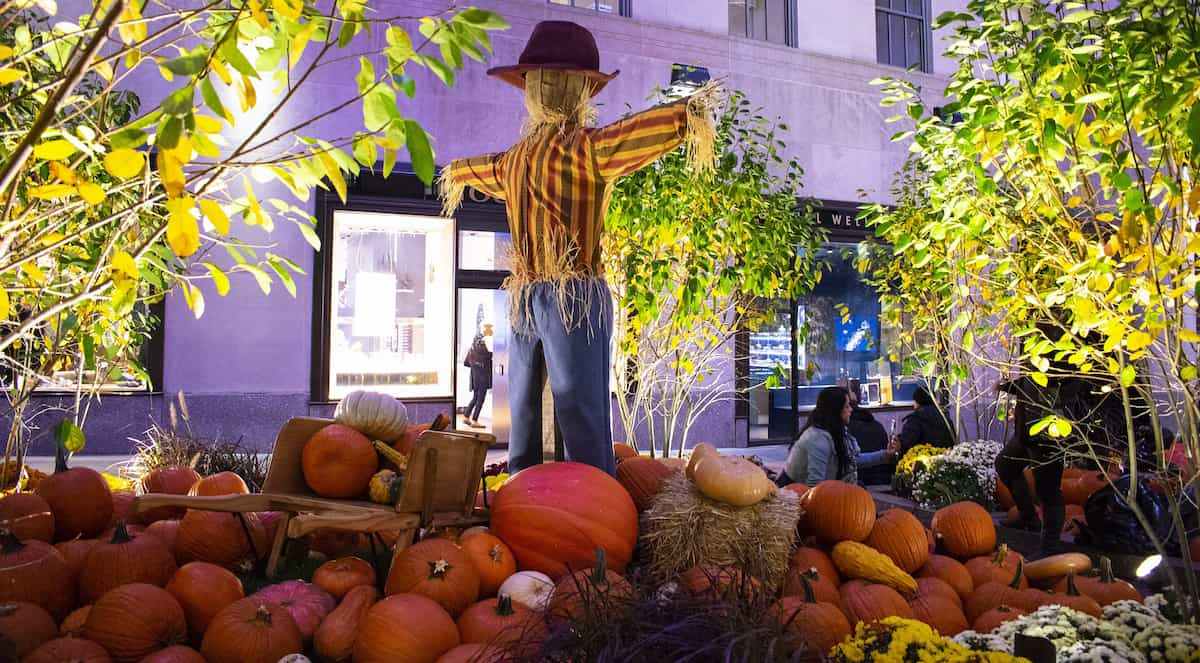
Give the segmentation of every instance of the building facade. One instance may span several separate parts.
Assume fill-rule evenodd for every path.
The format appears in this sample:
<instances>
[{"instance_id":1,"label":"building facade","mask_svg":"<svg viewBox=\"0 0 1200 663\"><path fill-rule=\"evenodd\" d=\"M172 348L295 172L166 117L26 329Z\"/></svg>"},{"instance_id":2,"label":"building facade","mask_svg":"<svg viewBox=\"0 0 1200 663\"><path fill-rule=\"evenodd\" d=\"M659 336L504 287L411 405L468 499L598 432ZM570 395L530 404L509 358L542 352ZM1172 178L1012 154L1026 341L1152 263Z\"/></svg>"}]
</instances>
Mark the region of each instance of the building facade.
<instances>
[{"instance_id":1,"label":"building facade","mask_svg":"<svg viewBox=\"0 0 1200 663\"><path fill-rule=\"evenodd\" d=\"M782 138L805 170L806 195L822 201L818 219L831 230L830 271L820 290L801 302L779 302L778 324L747 336L726 383L752 387L747 397L726 399L706 411L702 437L723 447L789 438L819 387L856 377L885 422L903 412L909 382L880 360L880 343L862 344L863 333L886 342L887 332L878 328L878 301L841 254L866 235L854 216L858 201L888 202L888 186L906 154L905 144L893 144L878 90L868 82L880 76L909 76L936 97L953 64L941 56L941 35L930 28L935 15L964 7L965 0L850 0L834 3L811 0L479 0L478 5L501 13L513 27L494 36L494 64L515 62L534 24L545 19L572 20L596 34L603 71L622 71L598 98L601 123L617 119L627 107L644 108L653 89L670 85L673 64L700 65L789 126ZM403 171L389 178L368 171L352 181L347 204L320 192L301 203L316 215L324 249L317 253L290 227L258 238L305 269L294 297L277 289L265 296L247 274L237 274L227 297L206 291L207 310L198 320L175 293L164 302L162 329L151 344L153 388L109 394L92 408L86 426L90 453L126 453L151 423L167 421L167 404L180 392L186 395L190 427L200 435L246 442L266 451L283 421L297 415L328 416L342 393L360 387L391 391L407 403L416 421L461 407L470 399L463 356L475 336L490 326L495 379L480 419L503 437L506 430L504 381L507 329L504 294L497 289L505 274L506 227L503 204L473 192L455 220L442 219L432 191ZM419 120L433 138L439 165L459 156L506 149L516 139L524 113L520 92L485 75L485 67L471 63L449 90L423 72L416 74L417 93L403 111ZM343 71L328 71L312 83L310 95L328 99L353 94L357 62L352 57ZM390 0L373 4L379 15L421 16L445 10L445 2ZM358 106L324 119L315 129L340 136L362 120ZM796 329L823 316L829 318L826 345L793 342ZM765 371L778 364L789 374L779 387L758 386ZM48 453L52 446L44 423L33 453ZM133 85L148 103L156 99L150 79ZM830 312L838 303L850 306L850 320L833 321ZM256 229L243 228L242 237L253 242ZM39 398L45 405L60 397L48 392Z\"/></svg>"}]
</instances>

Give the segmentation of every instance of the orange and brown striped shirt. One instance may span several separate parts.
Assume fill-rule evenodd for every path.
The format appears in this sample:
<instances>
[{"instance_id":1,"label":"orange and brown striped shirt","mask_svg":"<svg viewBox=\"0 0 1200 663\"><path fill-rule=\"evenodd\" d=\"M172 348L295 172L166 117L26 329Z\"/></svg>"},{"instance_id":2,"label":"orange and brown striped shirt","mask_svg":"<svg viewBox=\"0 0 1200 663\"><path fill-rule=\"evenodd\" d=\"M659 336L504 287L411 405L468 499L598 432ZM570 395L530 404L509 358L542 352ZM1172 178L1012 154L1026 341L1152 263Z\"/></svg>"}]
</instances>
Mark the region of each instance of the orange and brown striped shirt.
<instances>
[{"instance_id":1,"label":"orange and brown striped shirt","mask_svg":"<svg viewBox=\"0 0 1200 663\"><path fill-rule=\"evenodd\" d=\"M514 285L573 277L601 276L601 238L613 180L648 165L681 144L686 137L688 110L687 99L643 111L599 129L569 125L562 131L550 131L526 137L505 152L454 160L449 167L449 179L505 201L513 245Z\"/></svg>"}]
</instances>

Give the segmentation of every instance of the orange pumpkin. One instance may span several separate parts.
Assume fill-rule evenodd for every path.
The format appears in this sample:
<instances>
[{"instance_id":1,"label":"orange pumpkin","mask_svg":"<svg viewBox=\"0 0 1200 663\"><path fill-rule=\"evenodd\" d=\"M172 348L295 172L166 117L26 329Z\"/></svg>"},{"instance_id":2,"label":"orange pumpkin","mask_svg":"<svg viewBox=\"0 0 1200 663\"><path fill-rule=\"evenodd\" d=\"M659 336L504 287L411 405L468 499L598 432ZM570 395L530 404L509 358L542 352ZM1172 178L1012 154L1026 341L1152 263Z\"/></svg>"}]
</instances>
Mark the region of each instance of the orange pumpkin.
<instances>
[{"instance_id":1,"label":"orange pumpkin","mask_svg":"<svg viewBox=\"0 0 1200 663\"><path fill-rule=\"evenodd\" d=\"M137 485L137 494L154 494L187 495L193 486L201 480L201 476L191 467L175 465L169 465L156 468L142 475ZM159 520L182 517L186 510L181 507L158 507L141 513L141 521L153 523Z\"/></svg>"},{"instance_id":2,"label":"orange pumpkin","mask_svg":"<svg viewBox=\"0 0 1200 663\"><path fill-rule=\"evenodd\" d=\"M819 660L833 647L850 636L852 632L851 624L835 603L822 601L818 599L805 579L801 578L801 594L797 596L784 596L772 606L771 614L785 628L789 644L793 650L805 650L811 654L808 658L801 660Z\"/></svg>"},{"instance_id":3,"label":"orange pumpkin","mask_svg":"<svg viewBox=\"0 0 1200 663\"><path fill-rule=\"evenodd\" d=\"M474 603L464 611L456 623L463 643L487 644L502 647L518 643L528 643L537 636L532 632L539 627L541 623L530 609L519 603L514 603L507 595Z\"/></svg>"},{"instance_id":4,"label":"orange pumpkin","mask_svg":"<svg viewBox=\"0 0 1200 663\"><path fill-rule=\"evenodd\" d=\"M909 602L914 618L929 625L942 636L951 637L971 628L961 608L957 603L957 594L953 601L942 594L917 594Z\"/></svg>"},{"instance_id":5,"label":"orange pumpkin","mask_svg":"<svg viewBox=\"0 0 1200 663\"><path fill-rule=\"evenodd\" d=\"M1076 576L1074 580L1079 592L1094 599L1101 606L1106 606L1121 600L1131 600L1141 603L1143 598L1140 592L1130 583L1115 577L1112 570L1111 560L1107 557L1101 557L1098 574L1091 576ZM1065 578L1053 587L1056 592L1066 592L1069 579Z\"/></svg>"},{"instance_id":6,"label":"orange pumpkin","mask_svg":"<svg viewBox=\"0 0 1200 663\"><path fill-rule=\"evenodd\" d=\"M245 596L242 584L238 577L225 568L206 562L191 562L179 568L166 585L166 589L181 605L192 641L197 642L201 641L211 621L222 609Z\"/></svg>"},{"instance_id":7,"label":"orange pumpkin","mask_svg":"<svg viewBox=\"0 0 1200 663\"><path fill-rule=\"evenodd\" d=\"M83 637L83 629L86 623L87 617L91 609L91 605L86 605L71 612L67 617L63 619L59 627L59 634L63 637Z\"/></svg>"},{"instance_id":8,"label":"orange pumpkin","mask_svg":"<svg viewBox=\"0 0 1200 663\"><path fill-rule=\"evenodd\" d=\"M1024 558L1020 553L1010 550L1007 544L1001 544L994 554L978 556L967 561L965 565L971 576L973 584L977 587L991 581L1006 582L1011 580L1018 565L1024 563ZM1028 583L1023 576L1021 588L1028 587Z\"/></svg>"},{"instance_id":9,"label":"orange pumpkin","mask_svg":"<svg viewBox=\"0 0 1200 663\"><path fill-rule=\"evenodd\" d=\"M439 604L424 596L416 594L397 594L383 599L369 609L360 626L354 647L354 661L388 661L394 663L431 663L460 644L459 632L454 620Z\"/></svg>"},{"instance_id":10,"label":"orange pumpkin","mask_svg":"<svg viewBox=\"0 0 1200 663\"><path fill-rule=\"evenodd\" d=\"M421 541L405 549L394 558L385 587L385 595L409 593L419 594L434 600L452 616L457 616L480 595L480 579L473 563L458 545L448 540L435 538Z\"/></svg>"},{"instance_id":11,"label":"orange pumpkin","mask_svg":"<svg viewBox=\"0 0 1200 663\"><path fill-rule=\"evenodd\" d=\"M916 575L918 579L925 577L933 577L941 579L954 589L961 599L965 601L974 589L974 583L971 574L963 564L948 556L933 554L929 559L918 571Z\"/></svg>"},{"instance_id":12,"label":"orange pumpkin","mask_svg":"<svg viewBox=\"0 0 1200 663\"><path fill-rule=\"evenodd\" d=\"M823 578L829 581L836 587L842 582L838 571L830 556L819 548L802 546L794 551L789 559L789 568L798 568L804 570L815 568Z\"/></svg>"},{"instance_id":13,"label":"orange pumpkin","mask_svg":"<svg viewBox=\"0 0 1200 663\"><path fill-rule=\"evenodd\" d=\"M733 596L752 601L763 593L762 583L756 578L735 567L697 566L685 571L679 578L680 587L695 597L704 598L721 598Z\"/></svg>"},{"instance_id":14,"label":"orange pumpkin","mask_svg":"<svg viewBox=\"0 0 1200 663\"><path fill-rule=\"evenodd\" d=\"M876 515L875 504L869 492L860 486L834 480L826 480L811 489L804 496L806 505L803 523L820 543L831 544L845 540L860 542L868 537L874 527Z\"/></svg>"},{"instance_id":15,"label":"orange pumpkin","mask_svg":"<svg viewBox=\"0 0 1200 663\"><path fill-rule=\"evenodd\" d=\"M870 584L866 580L855 578L843 582L838 588L839 600L839 606L843 599L859 591Z\"/></svg>"},{"instance_id":16,"label":"orange pumpkin","mask_svg":"<svg viewBox=\"0 0 1200 663\"><path fill-rule=\"evenodd\" d=\"M8 529L20 540L36 539L48 543L53 542L55 530L54 516L49 504L41 497L32 493L16 493L0 498L0 529Z\"/></svg>"},{"instance_id":17,"label":"orange pumpkin","mask_svg":"<svg viewBox=\"0 0 1200 663\"><path fill-rule=\"evenodd\" d=\"M1061 486L1064 499L1067 503L1082 506L1086 504L1088 498L1096 491L1108 485L1108 479L1103 473L1092 471L1081 474L1078 478L1069 480L1064 479Z\"/></svg>"},{"instance_id":18,"label":"orange pumpkin","mask_svg":"<svg viewBox=\"0 0 1200 663\"><path fill-rule=\"evenodd\" d=\"M314 651L325 661L349 661L353 654L354 642L366 613L375 602L379 593L373 585L357 585L348 590L341 602L318 626L313 639Z\"/></svg>"},{"instance_id":19,"label":"orange pumpkin","mask_svg":"<svg viewBox=\"0 0 1200 663\"><path fill-rule=\"evenodd\" d=\"M851 622L870 622L893 616L910 619L914 617L912 609L900 594L890 587L878 584L870 584L850 592L843 594L841 601L842 610Z\"/></svg>"},{"instance_id":20,"label":"orange pumpkin","mask_svg":"<svg viewBox=\"0 0 1200 663\"><path fill-rule=\"evenodd\" d=\"M318 495L330 498L354 498L365 494L371 478L378 469L378 454L367 437L353 428L337 424L331 424L317 431L305 444L302 453L302 470L306 484Z\"/></svg>"},{"instance_id":21,"label":"orange pumpkin","mask_svg":"<svg viewBox=\"0 0 1200 663\"><path fill-rule=\"evenodd\" d=\"M82 571L83 566L87 556L95 546L101 543L96 539L76 539L57 543L53 546L62 557L70 573L72 586L77 585L77 580Z\"/></svg>"},{"instance_id":22,"label":"orange pumpkin","mask_svg":"<svg viewBox=\"0 0 1200 663\"><path fill-rule=\"evenodd\" d=\"M143 659L140 663L207 663L202 655L195 650L189 647L180 645L176 645L156 652Z\"/></svg>"},{"instance_id":23,"label":"orange pumpkin","mask_svg":"<svg viewBox=\"0 0 1200 663\"><path fill-rule=\"evenodd\" d=\"M808 484L796 482L786 485L781 489L795 493L799 497L803 497L809 490Z\"/></svg>"},{"instance_id":24,"label":"orange pumpkin","mask_svg":"<svg viewBox=\"0 0 1200 663\"><path fill-rule=\"evenodd\" d=\"M146 583L161 587L166 585L177 569L173 554L157 537L144 535L134 536L129 534L123 521L118 521L112 538L93 547L86 558L79 577L80 600L87 603L93 603L110 590L118 586L133 583Z\"/></svg>"},{"instance_id":25,"label":"orange pumpkin","mask_svg":"<svg viewBox=\"0 0 1200 663\"><path fill-rule=\"evenodd\" d=\"M917 589L916 596L940 596L952 601L961 611L962 605L962 599L958 594L948 583L941 579L936 577L922 577L916 579L917 585Z\"/></svg>"},{"instance_id":26,"label":"orange pumpkin","mask_svg":"<svg viewBox=\"0 0 1200 663\"><path fill-rule=\"evenodd\" d=\"M238 514L197 510L189 510L180 522L175 543L175 554L179 562L206 561L234 570L239 570L254 563L257 558L268 550L264 531L255 513ZM248 530L250 537L245 536Z\"/></svg>"},{"instance_id":27,"label":"orange pumpkin","mask_svg":"<svg viewBox=\"0 0 1200 663\"><path fill-rule=\"evenodd\" d=\"M989 633L1002 624L1016 619L1027 614L1026 611L1003 604L984 612L973 621L972 628L979 633Z\"/></svg>"},{"instance_id":28,"label":"orange pumpkin","mask_svg":"<svg viewBox=\"0 0 1200 663\"><path fill-rule=\"evenodd\" d=\"M607 567L605 552L601 547L595 551L593 569L586 571L577 571L559 580L555 585L547 611L554 619L571 620L579 619L589 608L604 609L614 602L626 599L632 595L632 586L625 578Z\"/></svg>"},{"instance_id":29,"label":"orange pumpkin","mask_svg":"<svg viewBox=\"0 0 1200 663\"><path fill-rule=\"evenodd\" d=\"M168 550L174 551L180 524L180 520L158 520L147 526L144 532L147 535L156 537L166 546Z\"/></svg>"},{"instance_id":30,"label":"orange pumpkin","mask_svg":"<svg viewBox=\"0 0 1200 663\"><path fill-rule=\"evenodd\" d=\"M952 556L961 560L987 554L996 547L996 531L990 513L981 506L973 502L958 502L942 508L935 512L931 522L931 528L943 548Z\"/></svg>"},{"instance_id":31,"label":"orange pumpkin","mask_svg":"<svg viewBox=\"0 0 1200 663\"><path fill-rule=\"evenodd\" d=\"M202 478L194 483L188 491L188 495L195 496L213 496L243 494L249 494L249 489L242 477L232 471L226 471Z\"/></svg>"},{"instance_id":32,"label":"orange pumpkin","mask_svg":"<svg viewBox=\"0 0 1200 663\"><path fill-rule=\"evenodd\" d=\"M58 637L58 628L52 616L39 605L25 602L0 603L0 640L6 639L11 644L17 661L44 643Z\"/></svg>"},{"instance_id":33,"label":"orange pumpkin","mask_svg":"<svg viewBox=\"0 0 1200 663\"><path fill-rule=\"evenodd\" d=\"M461 547L473 564L480 578L480 595L486 597L494 596L502 583L516 571L516 560L508 546L497 537L484 531L461 539Z\"/></svg>"},{"instance_id":34,"label":"orange pumpkin","mask_svg":"<svg viewBox=\"0 0 1200 663\"><path fill-rule=\"evenodd\" d=\"M800 596L804 594L804 587L807 586L813 593L817 602L836 604L841 600L840 586L827 575L816 567L805 568L794 566L789 568L786 576L782 593L783 596Z\"/></svg>"},{"instance_id":35,"label":"orange pumpkin","mask_svg":"<svg viewBox=\"0 0 1200 663\"><path fill-rule=\"evenodd\" d=\"M374 567L365 560L355 557L345 557L325 562L313 573L313 584L340 600L354 587L363 585L374 586L377 579Z\"/></svg>"},{"instance_id":36,"label":"orange pumpkin","mask_svg":"<svg viewBox=\"0 0 1200 663\"><path fill-rule=\"evenodd\" d=\"M470 644L461 644L447 652L437 659L435 663L500 663L505 660L504 652L496 649L488 648L483 645L472 643Z\"/></svg>"},{"instance_id":37,"label":"orange pumpkin","mask_svg":"<svg viewBox=\"0 0 1200 663\"><path fill-rule=\"evenodd\" d=\"M208 663L276 663L286 655L302 653L303 640L298 626L285 608L268 602L249 597L234 602L223 609L212 619L203 639L200 650Z\"/></svg>"},{"instance_id":38,"label":"orange pumpkin","mask_svg":"<svg viewBox=\"0 0 1200 663\"><path fill-rule=\"evenodd\" d=\"M890 509L878 515L873 528L864 543L890 558L901 569L907 573L916 572L928 559L930 554L924 527L917 518L907 511L900 509Z\"/></svg>"},{"instance_id":39,"label":"orange pumpkin","mask_svg":"<svg viewBox=\"0 0 1200 663\"><path fill-rule=\"evenodd\" d=\"M532 466L514 475L496 494L491 513L491 529L514 552L519 570L539 570L557 581L573 570L590 567L596 547L604 546L609 567L620 574L631 559L637 538L638 514L632 499L614 478L592 466L573 461Z\"/></svg>"},{"instance_id":40,"label":"orange pumpkin","mask_svg":"<svg viewBox=\"0 0 1200 663\"><path fill-rule=\"evenodd\" d=\"M101 534L98 538L104 540L111 538L111 530L115 529L116 523L121 521L132 527L141 522L137 515L131 513L133 502L135 495L131 490L117 490L112 492L113 510L105 533Z\"/></svg>"},{"instance_id":41,"label":"orange pumpkin","mask_svg":"<svg viewBox=\"0 0 1200 663\"><path fill-rule=\"evenodd\" d=\"M638 457L631 457L621 462L617 468L616 475L618 480L631 496L638 511L642 512L650 507L654 498L660 491L664 481L673 475L674 471L654 459Z\"/></svg>"},{"instance_id":42,"label":"orange pumpkin","mask_svg":"<svg viewBox=\"0 0 1200 663\"><path fill-rule=\"evenodd\" d=\"M614 456L618 464L626 459L639 457L639 452L631 446L622 442L614 442L613 445Z\"/></svg>"},{"instance_id":43,"label":"orange pumpkin","mask_svg":"<svg viewBox=\"0 0 1200 663\"><path fill-rule=\"evenodd\" d=\"M187 631L184 613L178 602L165 589L144 583L133 583L114 588L101 597L92 607L84 627L84 637L101 645L119 662L135 662L156 651L185 641Z\"/></svg>"},{"instance_id":44,"label":"orange pumpkin","mask_svg":"<svg viewBox=\"0 0 1200 663\"><path fill-rule=\"evenodd\" d=\"M1022 588L1027 586L1023 573L1023 563L1019 563L1017 568L1011 580L1007 583L993 580L976 587L964 603L964 611L968 620L972 622L985 612L999 605L1007 605L1027 610L1030 602L1029 597Z\"/></svg>"},{"instance_id":45,"label":"orange pumpkin","mask_svg":"<svg viewBox=\"0 0 1200 663\"><path fill-rule=\"evenodd\" d=\"M102 646L94 642L80 638L68 637L55 639L44 643L23 659L21 663L112 663L112 659Z\"/></svg>"},{"instance_id":46,"label":"orange pumpkin","mask_svg":"<svg viewBox=\"0 0 1200 663\"><path fill-rule=\"evenodd\" d=\"M1095 599L1080 593L1076 585L1074 571L1069 571L1066 580L1066 592L1056 593L1050 596L1051 603L1060 605L1099 618L1103 617L1103 608Z\"/></svg>"},{"instance_id":47,"label":"orange pumpkin","mask_svg":"<svg viewBox=\"0 0 1200 663\"><path fill-rule=\"evenodd\" d=\"M56 542L79 537L93 537L102 532L109 524L113 510L112 492L101 474L89 468L68 468L64 450L60 448L57 455L55 473L42 479L35 488L35 493L47 502L54 515Z\"/></svg>"},{"instance_id":48,"label":"orange pumpkin","mask_svg":"<svg viewBox=\"0 0 1200 663\"><path fill-rule=\"evenodd\" d=\"M30 602L38 605L48 612L57 620L66 616L74 606L76 593L74 579L65 561L54 547L43 541L32 539L21 542L8 530L0 530L0 602Z\"/></svg>"}]
</instances>

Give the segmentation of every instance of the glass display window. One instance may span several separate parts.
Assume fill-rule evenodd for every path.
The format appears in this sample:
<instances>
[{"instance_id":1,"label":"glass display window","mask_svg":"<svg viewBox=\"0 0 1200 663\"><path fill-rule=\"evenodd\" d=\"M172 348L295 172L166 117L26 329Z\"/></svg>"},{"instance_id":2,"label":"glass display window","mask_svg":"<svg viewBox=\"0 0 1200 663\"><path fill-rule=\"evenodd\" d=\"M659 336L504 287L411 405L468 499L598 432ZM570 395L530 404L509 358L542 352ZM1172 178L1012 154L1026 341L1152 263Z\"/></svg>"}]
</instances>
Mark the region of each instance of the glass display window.
<instances>
[{"instance_id":1,"label":"glass display window","mask_svg":"<svg viewBox=\"0 0 1200 663\"><path fill-rule=\"evenodd\" d=\"M370 389L403 398L443 398L453 396L454 317L453 312L455 286L454 221L442 217L343 210L333 211L329 325L329 398L338 399L357 389Z\"/></svg>"},{"instance_id":2,"label":"glass display window","mask_svg":"<svg viewBox=\"0 0 1200 663\"><path fill-rule=\"evenodd\" d=\"M511 270L511 255L512 245L511 234L504 232L498 232L471 230L462 230L459 234L459 268L465 270L492 271L502 271L506 272Z\"/></svg>"}]
</instances>

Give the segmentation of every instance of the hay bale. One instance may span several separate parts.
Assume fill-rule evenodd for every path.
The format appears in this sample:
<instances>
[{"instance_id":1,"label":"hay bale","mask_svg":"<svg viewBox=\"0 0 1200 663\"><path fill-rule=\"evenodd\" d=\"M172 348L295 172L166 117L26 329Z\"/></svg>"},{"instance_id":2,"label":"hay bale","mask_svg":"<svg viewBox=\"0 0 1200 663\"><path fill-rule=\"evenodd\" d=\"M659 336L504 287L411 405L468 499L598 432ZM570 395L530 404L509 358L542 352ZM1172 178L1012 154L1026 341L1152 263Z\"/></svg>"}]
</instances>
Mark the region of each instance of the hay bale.
<instances>
[{"instance_id":1,"label":"hay bale","mask_svg":"<svg viewBox=\"0 0 1200 663\"><path fill-rule=\"evenodd\" d=\"M750 507L737 507L715 501L702 495L681 472L665 480L651 507L643 514L639 540L645 572L656 582L665 583L691 567L699 565L733 566L760 579L773 591L784 579L800 513L799 499L789 491L781 491L776 495Z\"/></svg>"}]
</instances>

